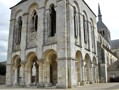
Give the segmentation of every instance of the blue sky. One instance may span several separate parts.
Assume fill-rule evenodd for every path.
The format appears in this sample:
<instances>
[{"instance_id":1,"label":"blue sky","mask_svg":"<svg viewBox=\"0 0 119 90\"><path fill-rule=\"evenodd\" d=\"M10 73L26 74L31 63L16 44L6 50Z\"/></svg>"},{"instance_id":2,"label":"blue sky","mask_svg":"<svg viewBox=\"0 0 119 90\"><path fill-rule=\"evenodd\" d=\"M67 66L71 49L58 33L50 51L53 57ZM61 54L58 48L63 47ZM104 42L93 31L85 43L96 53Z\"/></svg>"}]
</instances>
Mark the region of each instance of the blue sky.
<instances>
[{"instance_id":1,"label":"blue sky","mask_svg":"<svg viewBox=\"0 0 119 90\"><path fill-rule=\"evenodd\" d=\"M119 0L85 0L90 7L94 12L97 16L98 8L98 3L100 3L102 15L103 21L107 26L109 29L111 33L111 39L119 39L119 10L118 12L119 6ZM7 60L7 50L8 42L9 26L10 14L10 10L9 8L11 7L20 1L21 0L0 0L0 18L1 16L0 21L0 61L3 61Z\"/></svg>"}]
</instances>

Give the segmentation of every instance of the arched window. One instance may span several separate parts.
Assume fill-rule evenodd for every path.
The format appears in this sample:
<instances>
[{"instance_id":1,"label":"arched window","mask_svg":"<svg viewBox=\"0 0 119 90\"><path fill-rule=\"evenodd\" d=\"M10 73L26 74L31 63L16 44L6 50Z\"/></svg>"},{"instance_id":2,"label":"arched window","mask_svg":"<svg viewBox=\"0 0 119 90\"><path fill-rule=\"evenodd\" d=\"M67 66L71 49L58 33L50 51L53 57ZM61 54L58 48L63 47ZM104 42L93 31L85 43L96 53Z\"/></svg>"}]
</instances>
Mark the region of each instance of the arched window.
<instances>
[{"instance_id":1,"label":"arched window","mask_svg":"<svg viewBox=\"0 0 119 90\"><path fill-rule=\"evenodd\" d=\"M77 18L78 20L77 15L76 8L74 6L74 31L75 37L76 39L78 35L76 34L78 34L77 27Z\"/></svg>"},{"instance_id":2,"label":"arched window","mask_svg":"<svg viewBox=\"0 0 119 90\"><path fill-rule=\"evenodd\" d=\"M22 18L21 15L18 19L16 32L16 43L18 46L21 42L21 36L22 24Z\"/></svg>"},{"instance_id":3,"label":"arched window","mask_svg":"<svg viewBox=\"0 0 119 90\"><path fill-rule=\"evenodd\" d=\"M50 36L52 36L50 37L55 36L56 32L56 12L54 6L54 4L51 4L50 9L50 31L51 29L49 37Z\"/></svg>"},{"instance_id":4,"label":"arched window","mask_svg":"<svg viewBox=\"0 0 119 90\"><path fill-rule=\"evenodd\" d=\"M31 32L37 32L38 20L38 16L36 11L34 9L33 15L32 13L31 24Z\"/></svg>"},{"instance_id":5,"label":"arched window","mask_svg":"<svg viewBox=\"0 0 119 90\"><path fill-rule=\"evenodd\" d=\"M84 14L83 16L83 23L84 35L84 42L87 43L86 34L86 20Z\"/></svg>"}]
</instances>

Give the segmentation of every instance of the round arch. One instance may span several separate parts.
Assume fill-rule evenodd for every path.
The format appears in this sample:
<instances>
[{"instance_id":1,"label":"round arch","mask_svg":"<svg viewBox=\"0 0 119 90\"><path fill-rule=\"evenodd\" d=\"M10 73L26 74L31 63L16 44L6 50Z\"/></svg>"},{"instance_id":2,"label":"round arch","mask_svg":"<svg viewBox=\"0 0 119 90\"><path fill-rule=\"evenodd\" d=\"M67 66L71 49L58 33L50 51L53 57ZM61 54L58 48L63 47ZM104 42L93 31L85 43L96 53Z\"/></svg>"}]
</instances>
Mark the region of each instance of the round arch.
<instances>
[{"instance_id":1,"label":"round arch","mask_svg":"<svg viewBox=\"0 0 119 90\"><path fill-rule=\"evenodd\" d=\"M39 7L37 3L32 3L29 7L27 11L28 11L28 12L30 16L35 9L37 11Z\"/></svg>"},{"instance_id":2,"label":"round arch","mask_svg":"<svg viewBox=\"0 0 119 90\"><path fill-rule=\"evenodd\" d=\"M30 73L27 73L28 83L28 84L33 85L37 85L37 84L39 81L39 66L37 62L38 60L37 56L35 52L31 52L27 54L26 61L27 59L26 70Z\"/></svg>"},{"instance_id":3,"label":"round arch","mask_svg":"<svg viewBox=\"0 0 119 90\"><path fill-rule=\"evenodd\" d=\"M51 4L54 4L55 8L57 5L57 1L55 0L45 0L44 5L45 5L45 9L49 9Z\"/></svg>"},{"instance_id":4,"label":"round arch","mask_svg":"<svg viewBox=\"0 0 119 90\"><path fill-rule=\"evenodd\" d=\"M75 55L76 63L75 61L75 65L76 69L75 67L76 71L77 83L78 86L81 81L81 71L82 73L81 68L82 64L81 66L82 60L82 53L79 51L77 51Z\"/></svg>"},{"instance_id":5,"label":"round arch","mask_svg":"<svg viewBox=\"0 0 119 90\"><path fill-rule=\"evenodd\" d=\"M47 50L46 50L43 55L44 62L43 60L44 64L45 67L44 70L46 73L45 72L45 77L47 77L47 82L54 86L57 84L57 72L58 74L57 66L58 68L57 64L58 66L57 61L57 54L55 50L51 49ZM50 69L47 69L48 68Z\"/></svg>"},{"instance_id":6,"label":"round arch","mask_svg":"<svg viewBox=\"0 0 119 90\"><path fill-rule=\"evenodd\" d=\"M15 55L15 57L14 55L11 61L12 67L12 72L11 70L12 74L12 77L14 81L13 84L16 85L20 85L21 80L20 75L21 71L20 73L21 61L21 59L19 55Z\"/></svg>"}]
</instances>

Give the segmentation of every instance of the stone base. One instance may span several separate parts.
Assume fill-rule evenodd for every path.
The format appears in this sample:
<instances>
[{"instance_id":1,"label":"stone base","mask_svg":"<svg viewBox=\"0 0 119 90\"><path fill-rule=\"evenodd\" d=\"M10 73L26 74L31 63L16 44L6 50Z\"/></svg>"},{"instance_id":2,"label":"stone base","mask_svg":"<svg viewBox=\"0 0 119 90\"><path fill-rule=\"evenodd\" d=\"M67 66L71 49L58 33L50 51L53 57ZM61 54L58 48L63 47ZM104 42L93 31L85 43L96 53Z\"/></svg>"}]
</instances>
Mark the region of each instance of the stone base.
<instances>
[{"instance_id":1,"label":"stone base","mask_svg":"<svg viewBox=\"0 0 119 90\"><path fill-rule=\"evenodd\" d=\"M44 87L44 83L42 82L37 84L37 88L43 88Z\"/></svg>"},{"instance_id":2,"label":"stone base","mask_svg":"<svg viewBox=\"0 0 119 90\"><path fill-rule=\"evenodd\" d=\"M90 81L89 84L93 84L94 82L95 81Z\"/></svg>"},{"instance_id":3,"label":"stone base","mask_svg":"<svg viewBox=\"0 0 119 90\"><path fill-rule=\"evenodd\" d=\"M79 83L78 81L77 86L80 86L80 82Z\"/></svg>"},{"instance_id":4,"label":"stone base","mask_svg":"<svg viewBox=\"0 0 119 90\"><path fill-rule=\"evenodd\" d=\"M66 89L68 88L68 86L57 84L56 86L57 88Z\"/></svg>"},{"instance_id":5,"label":"stone base","mask_svg":"<svg viewBox=\"0 0 119 90\"><path fill-rule=\"evenodd\" d=\"M10 84L6 84L6 87L12 87L14 85Z\"/></svg>"},{"instance_id":6,"label":"stone base","mask_svg":"<svg viewBox=\"0 0 119 90\"><path fill-rule=\"evenodd\" d=\"M82 81L80 84L80 86L83 86L87 83L83 81Z\"/></svg>"},{"instance_id":7,"label":"stone base","mask_svg":"<svg viewBox=\"0 0 119 90\"><path fill-rule=\"evenodd\" d=\"M47 87L52 87L52 84L50 83L45 83L44 86Z\"/></svg>"}]
</instances>

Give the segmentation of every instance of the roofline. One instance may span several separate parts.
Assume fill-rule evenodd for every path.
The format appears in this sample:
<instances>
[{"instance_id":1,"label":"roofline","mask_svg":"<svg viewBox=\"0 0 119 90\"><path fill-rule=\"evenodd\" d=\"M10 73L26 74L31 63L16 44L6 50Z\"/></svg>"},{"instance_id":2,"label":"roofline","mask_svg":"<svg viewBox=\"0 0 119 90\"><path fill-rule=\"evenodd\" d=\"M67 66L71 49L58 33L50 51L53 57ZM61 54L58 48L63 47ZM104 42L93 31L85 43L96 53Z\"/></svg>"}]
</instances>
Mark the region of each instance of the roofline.
<instances>
[{"instance_id":1,"label":"roofline","mask_svg":"<svg viewBox=\"0 0 119 90\"><path fill-rule=\"evenodd\" d=\"M112 51L105 46L103 45L104 48L108 51L114 56L118 59L119 59Z\"/></svg>"},{"instance_id":2,"label":"roofline","mask_svg":"<svg viewBox=\"0 0 119 90\"><path fill-rule=\"evenodd\" d=\"M86 2L83 0L82 0L85 4L91 11L95 16L96 18L97 16L96 15Z\"/></svg>"},{"instance_id":3,"label":"roofline","mask_svg":"<svg viewBox=\"0 0 119 90\"><path fill-rule=\"evenodd\" d=\"M21 1L19 2L15 5L9 8L11 9L18 5L23 3L29 0L24 0L26 1Z\"/></svg>"}]
</instances>

